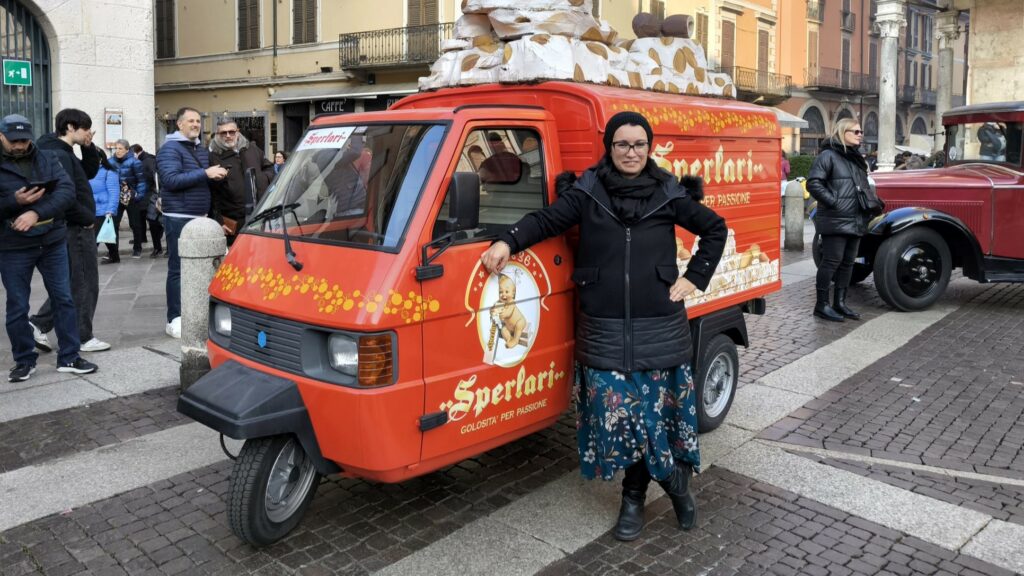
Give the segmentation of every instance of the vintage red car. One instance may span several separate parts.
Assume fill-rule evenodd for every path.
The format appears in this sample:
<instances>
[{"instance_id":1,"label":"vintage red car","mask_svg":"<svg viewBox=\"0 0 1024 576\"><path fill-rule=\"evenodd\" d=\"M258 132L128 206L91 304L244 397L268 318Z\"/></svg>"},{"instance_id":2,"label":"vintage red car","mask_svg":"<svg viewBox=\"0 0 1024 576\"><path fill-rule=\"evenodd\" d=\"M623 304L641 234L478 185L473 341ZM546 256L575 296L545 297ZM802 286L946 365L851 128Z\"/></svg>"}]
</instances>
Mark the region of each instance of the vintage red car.
<instances>
[{"instance_id":1,"label":"vintage red car","mask_svg":"<svg viewBox=\"0 0 1024 576\"><path fill-rule=\"evenodd\" d=\"M859 282L873 273L875 286L886 303L901 311L921 310L933 304L943 293L954 269L962 269L964 276L982 282L1024 282L1024 168L1021 163L1024 143L1024 101L964 106L952 109L944 114L946 166L940 168L871 174L877 193L886 203L886 212L874 220L862 242L853 280Z\"/></svg>"}]
</instances>

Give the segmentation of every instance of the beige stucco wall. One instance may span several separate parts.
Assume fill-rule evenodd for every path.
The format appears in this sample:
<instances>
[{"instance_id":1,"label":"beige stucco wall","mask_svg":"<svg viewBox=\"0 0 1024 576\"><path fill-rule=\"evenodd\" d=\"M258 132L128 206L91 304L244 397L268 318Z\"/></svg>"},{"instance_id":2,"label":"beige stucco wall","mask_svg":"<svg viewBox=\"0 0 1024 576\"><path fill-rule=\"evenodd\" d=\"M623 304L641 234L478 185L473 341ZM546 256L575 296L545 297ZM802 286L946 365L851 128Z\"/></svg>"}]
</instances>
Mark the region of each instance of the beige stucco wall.
<instances>
[{"instance_id":1,"label":"beige stucco wall","mask_svg":"<svg viewBox=\"0 0 1024 576\"><path fill-rule=\"evenodd\" d=\"M89 0L21 0L33 13L45 31L50 46L52 66L52 108L54 114L62 108L71 107L82 109L92 117L98 140L104 133L104 108L121 108L124 115L124 137L149 149L153 148L155 127L154 123L153 26L152 0L107 0L100 2ZM52 130L52 124L36 131Z\"/></svg>"},{"instance_id":2,"label":"beige stucco wall","mask_svg":"<svg viewBox=\"0 0 1024 576\"><path fill-rule=\"evenodd\" d=\"M982 103L1015 100L1024 100L1024 46L1019 39L1024 28L1024 0L976 0L971 10L969 89L969 103Z\"/></svg>"}]
</instances>

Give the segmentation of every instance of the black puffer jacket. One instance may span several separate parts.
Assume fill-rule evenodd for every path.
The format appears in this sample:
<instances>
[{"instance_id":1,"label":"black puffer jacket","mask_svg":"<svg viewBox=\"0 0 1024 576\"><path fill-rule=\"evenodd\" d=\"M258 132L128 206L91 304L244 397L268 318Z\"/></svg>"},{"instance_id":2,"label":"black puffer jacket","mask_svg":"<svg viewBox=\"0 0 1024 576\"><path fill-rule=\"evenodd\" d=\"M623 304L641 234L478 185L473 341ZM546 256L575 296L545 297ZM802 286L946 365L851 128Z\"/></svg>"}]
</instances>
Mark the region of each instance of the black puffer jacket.
<instances>
[{"instance_id":1,"label":"black puffer jacket","mask_svg":"<svg viewBox=\"0 0 1024 576\"><path fill-rule=\"evenodd\" d=\"M829 138L823 145L811 168L807 178L806 187L808 191L819 203L814 220L816 231L823 235L847 235L862 236L866 234L871 215L861 208L858 196L871 188L868 179L866 159L853 147L845 147Z\"/></svg>"},{"instance_id":2,"label":"black puffer jacket","mask_svg":"<svg viewBox=\"0 0 1024 576\"><path fill-rule=\"evenodd\" d=\"M543 240L561 234L574 225L579 225L580 238L572 277L578 288L580 308L576 323L575 358L586 366L607 370L631 371L669 368L690 363L692 359L690 333L684 302L670 302L669 289L679 276L676 260L675 227L680 226L700 237L699 250L692 256L684 276L699 289L706 289L722 254L727 236L727 228L722 218L691 196L699 197L700 179L688 179L686 189L674 177L668 176L649 199L644 216L628 226L616 216L609 197L594 169L589 169L568 189L562 190L558 200L549 207L525 216L500 237L515 253Z\"/></svg>"}]
</instances>

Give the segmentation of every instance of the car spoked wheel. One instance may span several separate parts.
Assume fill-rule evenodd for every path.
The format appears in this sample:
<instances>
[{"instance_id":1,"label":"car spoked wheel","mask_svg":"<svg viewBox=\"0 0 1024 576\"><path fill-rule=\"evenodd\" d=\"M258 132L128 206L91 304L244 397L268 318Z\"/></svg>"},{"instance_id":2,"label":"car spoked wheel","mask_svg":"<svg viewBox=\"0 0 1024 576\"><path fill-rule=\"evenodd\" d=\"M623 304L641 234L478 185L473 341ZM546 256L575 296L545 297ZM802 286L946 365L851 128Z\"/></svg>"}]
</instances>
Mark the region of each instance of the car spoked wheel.
<instances>
[{"instance_id":1,"label":"car spoked wheel","mask_svg":"<svg viewBox=\"0 0 1024 576\"><path fill-rule=\"evenodd\" d=\"M699 432L706 432L716 429L724 420L734 399L738 378L738 356L735 345L729 337L720 333L709 342L703 353L695 383L698 399L697 406L698 412Z\"/></svg>"},{"instance_id":2,"label":"car spoked wheel","mask_svg":"<svg viewBox=\"0 0 1024 576\"><path fill-rule=\"evenodd\" d=\"M296 527L314 495L319 484L320 476L311 460L295 437L289 435L247 440L234 466L229 493L228 514L232 531L241 539L255 546L264 546L277 541Z\"/></svg>"},{"instance_id":3,"label":"car spoked wheel","mask_svg":"<svg viewBox=\"0 0 1024 576\"><path fill-rule=\"evenodd\" d=\"M949 282L952 266L951 253L944 239L936 231L922 227L914 227L887 239L880 246L875 259L874 271L878 293L886 303L900 311L910 311L923 309L931 305L941 296Z\"/></svg>"}]
</instances>

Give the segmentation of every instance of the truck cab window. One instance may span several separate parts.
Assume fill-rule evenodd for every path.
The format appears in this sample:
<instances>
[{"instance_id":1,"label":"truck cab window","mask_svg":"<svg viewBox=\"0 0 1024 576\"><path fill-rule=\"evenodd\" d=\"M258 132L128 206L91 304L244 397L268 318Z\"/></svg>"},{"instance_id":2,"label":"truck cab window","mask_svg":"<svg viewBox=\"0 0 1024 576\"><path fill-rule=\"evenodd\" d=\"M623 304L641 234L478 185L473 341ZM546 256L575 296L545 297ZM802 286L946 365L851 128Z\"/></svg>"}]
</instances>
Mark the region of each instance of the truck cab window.
<instances>
[{"instance_id":1,"label":"truck cab window","mask_svg":"<svg viewBox=\"0 0 1024 576\"><path fill-rule=\"evenodd\" d=\"M535 130L516 128L486 128L472 131L464 141L457 170L461 172L475 172L480 176L481 188L479 226L477 230L460 234L464 237L483 238L493 238L526 214L544 207L544 170L541 138ZM447 197L434 229L435 238L445 233L444 219L448 213Z\"/></svg>"}]
</instances>

